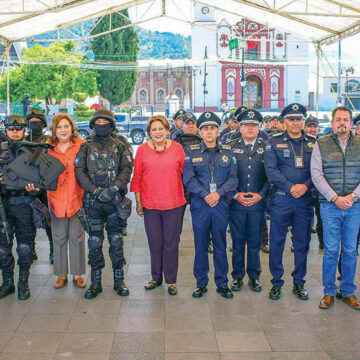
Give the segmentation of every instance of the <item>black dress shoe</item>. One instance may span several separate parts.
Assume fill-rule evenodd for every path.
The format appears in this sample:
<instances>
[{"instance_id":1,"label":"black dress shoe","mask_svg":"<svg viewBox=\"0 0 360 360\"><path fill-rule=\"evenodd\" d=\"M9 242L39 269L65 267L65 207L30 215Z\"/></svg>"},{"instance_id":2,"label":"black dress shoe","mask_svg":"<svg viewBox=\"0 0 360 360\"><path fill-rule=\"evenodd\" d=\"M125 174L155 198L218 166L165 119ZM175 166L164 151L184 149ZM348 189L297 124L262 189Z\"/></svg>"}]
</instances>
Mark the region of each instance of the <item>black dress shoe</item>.
<instances>
[{"instance_id":1,"label":"black dress shoe","mask_svg":"<svg viewBox=\"0 0 360 360\"><path fill-rule=\"evenodd\" d=\"M257 292L261 292L262 290L262 286L259 280L257 279L249 279L248 284L251 290Z\"/></svg>"},{"instance_id":2,"label":"black dress shoe","mask_svg":"<svg viewBox=\"0 0 360 360\"><path fill-rule=\"evenodd\" d=\"M162 281L159 281L151 280L144 286L145 290L151 290L157 287L162 285Z\"/></svg>"},{"instance_id":3,"label":"black dress shoe","mask_svg":"<svg viewBox=\"0 0 360 360\"><path fill-rule=\"evenodd\" d=\"M121 281L117 290L117 294L120 296L128 296L129 294L129 290L124 282L125 281Z\"/></svg>"},{"instance_id":4,"label":"black dress shoe","mask_svg":"<svg viewBox=\"0 0 360 360\"><path fill-rule=\"evenodd\" d=\"M198 287L193 290L192 297L197 298L201 298L204 294L205 293L207 292L207 288L205 287Z\"/></svg>"},{"instance_id":5,"label":"black dress shoe","mask_svg":"<svg viewBox=\"0 0 360 360\"><path fill-rule=\"evenodd\" d=\"M219 287L218 287L216 291L223 297L228 299L233 298L233 294L229 287L226 284L225 286Z\"/></svg>"},{"instance_id":6,"label":"black dress shoe","mask_svg":"<svg viewBox=\"0 0 360 360\"><path fill-rule=\"evenodd\" d=\"M269 293L269 298L273 300L277 300L280 299L281 295L281 287L279 286L273 286Z\"/></svg>"},{"instance_id":7,"label":"black dress shoe","mask_svg":"<svg viewBox=\"0 0 360 360\"><path fill-rule=\"evenodd\" d=\"M340 287L339 287L336 292L336 298L341 300L343 298L342 293L340 289Z\"/></svg>"},{"instance_id":8,"label":"black dress shoe","mask_svg":"<svg viewBox=\"0 0 360 360\"><path fill-rule=\"evenodd\" d=\"M232 281L231 290L237 292L235 291L240 291L243 285L243 280L239 278L237 278Z\"/></svg>"},{"instance_id":9,"label":"black dress shoe","mask_svg":"<svg viewBox=\"0 0 360 360\"><path fill-rule=\"evenodd\" d=\"M101 282L92 282L90 286L85 293L84 297L87 299L91 299L95 298L98 294L102 292L102 286Z\"/></svg>"},{"instance_id":10,"label":"black dress shoe","mask_svg":"<svg viewBox=\"0 0 360 360\"><path fill-rule=\"evenodd\" d=\"M177 288L175 284L170 284L172 285L168 285L168 294L174 296L177 294Z\"/></svg>"},{"instance_id":11,"label":"black dress shoe","mask_svg":"<svg viewBox=\"0 0 360 360\"><path fill-rule=\"evenodd\" d=\"M308 292L304 287L303 285L294 285L293 289L293 293L301 300L307 300L309 299Z\"/></svg>"}]
</instances>

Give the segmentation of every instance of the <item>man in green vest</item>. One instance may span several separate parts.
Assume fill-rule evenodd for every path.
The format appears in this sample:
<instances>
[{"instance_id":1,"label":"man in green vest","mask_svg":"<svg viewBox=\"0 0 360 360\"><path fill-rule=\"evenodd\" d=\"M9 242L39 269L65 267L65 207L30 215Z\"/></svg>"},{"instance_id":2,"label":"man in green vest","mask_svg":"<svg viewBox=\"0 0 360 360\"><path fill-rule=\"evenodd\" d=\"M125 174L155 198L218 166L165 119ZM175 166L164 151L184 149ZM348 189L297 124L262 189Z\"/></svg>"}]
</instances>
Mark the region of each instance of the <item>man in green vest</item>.
<instances>
[{"instance_id":1,"label":"man in green vest","mask_svg":"<svg viewBox=\"0 0 360 360\"><path fill-rule=\"evenodd\" d=\"M360 310L360 303L355 296L356 287L354 283L357 259L356 254L357 240L360 224L360 137L355 137L351 131L353 123L351 109L341 106L332 111L332 134L319 138L313 149L311 164L311 172L312 180L319 192L320 211L323 223L324 249L322 276L324 287L324 296L319 305L320 309L328 309L333 305L337 287L335 282L340 248L341 250L341 262L342 276L340 284L340 289L342 296L341 300L353 309Z\"/></svg>"}]
</instances>

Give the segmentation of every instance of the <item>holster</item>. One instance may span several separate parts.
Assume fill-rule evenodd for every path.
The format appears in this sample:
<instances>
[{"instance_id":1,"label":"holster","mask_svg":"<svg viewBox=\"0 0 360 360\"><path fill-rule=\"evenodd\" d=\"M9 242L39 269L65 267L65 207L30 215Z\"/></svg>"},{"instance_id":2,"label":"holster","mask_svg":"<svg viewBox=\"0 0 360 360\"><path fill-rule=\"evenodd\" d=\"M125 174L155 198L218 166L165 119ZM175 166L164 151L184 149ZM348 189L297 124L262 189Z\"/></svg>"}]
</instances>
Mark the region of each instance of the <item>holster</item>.
<instances>
[{"instance_id":1,"label":"holster","mask_svg":"<svg viewBox=\"0 0 360 360\"><path fill-rule=\"evenodd\" d=\"M90 234L90 225L89 223L85 212L84 207L81 207L78 212L77 215L79 219L81 224L86 232L89 234Z\"/></svg>"}]
</instances>

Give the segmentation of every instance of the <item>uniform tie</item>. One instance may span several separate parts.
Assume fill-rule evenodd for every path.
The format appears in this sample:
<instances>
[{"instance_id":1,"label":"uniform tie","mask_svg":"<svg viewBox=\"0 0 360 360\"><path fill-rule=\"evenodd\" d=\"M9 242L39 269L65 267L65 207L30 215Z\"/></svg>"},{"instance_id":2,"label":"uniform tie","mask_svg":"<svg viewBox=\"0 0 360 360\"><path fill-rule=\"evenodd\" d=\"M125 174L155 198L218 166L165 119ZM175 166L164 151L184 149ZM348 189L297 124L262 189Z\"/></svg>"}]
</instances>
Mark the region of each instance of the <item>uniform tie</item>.
<instances>
[{"instance_id":1,"label":"uniform tie","mask_svg":"<svg viewBox=\"0 0 360 360\"><path fill-rule=\"evenodd\" d=\"M248 144L246 145L249 155L251 153L253 145L252 144Z\"/></svg>"}]
</instances>

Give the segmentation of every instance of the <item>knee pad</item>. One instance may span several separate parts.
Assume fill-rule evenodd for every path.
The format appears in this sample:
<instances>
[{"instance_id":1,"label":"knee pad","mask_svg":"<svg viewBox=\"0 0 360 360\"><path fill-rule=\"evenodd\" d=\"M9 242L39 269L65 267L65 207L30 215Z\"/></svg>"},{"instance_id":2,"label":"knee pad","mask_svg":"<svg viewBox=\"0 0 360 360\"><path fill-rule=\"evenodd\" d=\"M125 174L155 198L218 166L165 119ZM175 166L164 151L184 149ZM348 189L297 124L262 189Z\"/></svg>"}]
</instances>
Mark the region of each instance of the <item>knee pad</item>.
<instances>
[{"instance_id":1,"label":"knee pad","mask_svg":"<svg viewBox=\"0 0 360 360\"><path fill-rule=\"evenodd\" d=\"M88 246L89 250L97 250L101 249L103 240L103 237L94 235L90 235L88 241Z\"/></svg>"},{"instance_id":2,"label":"knee pad","mask_svg":"<svg viewBox=\"0 0 360 360\"><path fill-rule=\"evenodd\" d=\"M109 242L111 247L115 248L116 249L120 249L122 247L123 243L123 239L121 235L119 234L110 234L112 235L108 235Z\"/></svg>"},{"instance_id":3,"label":"knee pad","mask_svg":"<svg viewBox=\"0 0 360 360\"><path fill-rule=\"evenodd\" d=\"M23 258L32 257L32 250L30 245L28 244L21 243L17 245L17 249L16 250L19 257L19 258Z\"/></svg>"},{"instance_id":4,"label":"knee pad","mask_svg":"<svg viewBox=\"0 0 360 360\"><path fill-rule=\"evenodd\" d=\"M11 253L11 250L7 248L1 247L0 248L0 262L1 262L7 259Z\"/></svg>"}]
</instances>

